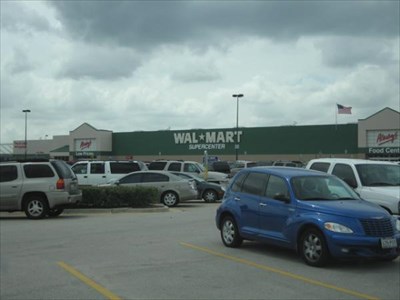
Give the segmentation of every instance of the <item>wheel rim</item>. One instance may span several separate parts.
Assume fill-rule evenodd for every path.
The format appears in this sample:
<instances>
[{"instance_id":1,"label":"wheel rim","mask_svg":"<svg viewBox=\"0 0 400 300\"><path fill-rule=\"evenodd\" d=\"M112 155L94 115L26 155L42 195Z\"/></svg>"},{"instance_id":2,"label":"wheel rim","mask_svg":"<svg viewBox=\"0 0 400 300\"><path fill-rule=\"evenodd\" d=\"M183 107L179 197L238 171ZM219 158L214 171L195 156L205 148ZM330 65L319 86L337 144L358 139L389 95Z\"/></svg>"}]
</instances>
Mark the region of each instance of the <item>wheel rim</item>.
<instances>
[{"instance_id":1,"label":"wheel rim","mask_svg":"<svg viewBox=\"0 0 400 300\"><path fill-rule=\"evenodd\" d=\"M207 191L206 193L205 191L204 198L206 202L214 202L216 200L216 196L214 192L212 191Z\"/></svg>"},{"instance_id":2,"label":"wheel rim","mask_svg":"<svg viewBox=\"0 0 400 300\"><path fill-rule=\"evenodd\" d=\"M163 200L164 204L168 206L172 206L176 204L177 200L177 198L175 194L171 193L167 193L164 197Z\"/></svg>"},{"instance_id":3,"label":"wheel rim","mask_svg":"<svg viewBox=\"0 0 400 300\"><path fill-rule=\"evenodd\" d=\"M311 262L316 262L321 258L323 249L322 246L322 242L318 236L314 234L308 234L304 240L303 247L303 251L305 258Z\"/></svg>"},{"instance_id":4,"label":"wheel rim","mask_svg":"<svg viewBox=\"0 0 400 300\"><path fill-rule=\"evenodd\" d=\"M33 200L28 203L28 211L31 216L37 217L43 214L44 208L43 204L42 202L37 200Z\"/></svg>"},{"instance_id":5,"label":"wheel rim","mask_svg":"<svg viewBox=\"0 0 400 300\"><path fill-rule=\"evenodd\" d=\"M230 244L234 241L236 233L235 231L235 227L232 221L230 220L226 220L224 223L222 232L224 241L228 244Z\"/></svg>"}]
</instances>

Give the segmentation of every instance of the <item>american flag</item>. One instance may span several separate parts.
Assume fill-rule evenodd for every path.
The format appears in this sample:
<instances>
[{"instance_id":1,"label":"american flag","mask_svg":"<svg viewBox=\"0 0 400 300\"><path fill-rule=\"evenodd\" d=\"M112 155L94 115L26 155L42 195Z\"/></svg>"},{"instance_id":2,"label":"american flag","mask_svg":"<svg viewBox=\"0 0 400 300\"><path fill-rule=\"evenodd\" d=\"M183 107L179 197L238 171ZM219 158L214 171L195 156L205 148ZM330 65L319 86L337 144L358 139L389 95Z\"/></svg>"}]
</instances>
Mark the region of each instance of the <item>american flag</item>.
<instances>
[{"instance_id":1,"label":"american flag","mask_svg":"<svg viewBox=\"0 0 400 300\"><path fill-rule=\"evenodd\" d=\"M352 107L346 107L342 105L338 104L337 103L338 113L339 114L352 114L351 111Z\"/></svg>"}]
</instances>

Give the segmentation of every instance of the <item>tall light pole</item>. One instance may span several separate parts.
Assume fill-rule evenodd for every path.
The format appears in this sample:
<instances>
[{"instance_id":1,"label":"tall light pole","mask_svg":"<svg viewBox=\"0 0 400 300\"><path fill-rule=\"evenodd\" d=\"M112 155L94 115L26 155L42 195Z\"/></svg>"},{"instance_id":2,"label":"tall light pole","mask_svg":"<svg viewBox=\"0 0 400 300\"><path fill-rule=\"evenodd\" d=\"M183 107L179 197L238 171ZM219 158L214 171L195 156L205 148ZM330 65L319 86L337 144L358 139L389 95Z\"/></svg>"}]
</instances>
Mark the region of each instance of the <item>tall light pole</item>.
<instances>
[{"instance_id":1,"label":"tall light pole","mask_svg":"<svg viewBox=\"0 0 400 300\"><path fill-rule=\"evenodd\" d=\"M241 94L233 94L232 97L236 98L237 102L237 108L236 125L236 141L235 148L236 158L236 162L238 159L239 141L239 135L238 131L239 123L239 98L243 97L245 95Z\"/></svg>"},{"instance_id":2,"label":"tall light pole","mask_svg":"<svg viewBox=\"0 0 400 300\"><path fill-rule=\"evenodd\" d=\"M28 110L23 110L21 111L25 113L25 157L24 155L25 159L26 161L27 155L27 114L32 111Z\"/></svg>"}]
</instances>

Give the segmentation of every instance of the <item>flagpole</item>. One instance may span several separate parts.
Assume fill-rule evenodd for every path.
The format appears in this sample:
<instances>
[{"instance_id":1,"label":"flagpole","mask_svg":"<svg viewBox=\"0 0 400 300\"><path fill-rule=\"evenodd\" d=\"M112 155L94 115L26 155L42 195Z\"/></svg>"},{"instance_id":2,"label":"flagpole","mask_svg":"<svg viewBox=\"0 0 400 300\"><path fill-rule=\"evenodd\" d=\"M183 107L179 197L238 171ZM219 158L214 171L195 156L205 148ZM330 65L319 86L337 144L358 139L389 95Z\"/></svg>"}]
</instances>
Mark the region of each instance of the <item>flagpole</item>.
<instances>
[{"instance_id":1,"label":"flagpole","mask_svg":"<svg viewBox=\"0 0 400 300\"><path fill-rule=\"evenodd\" d=\"M335 112L335 127L337 131L337 105L336 103Z\"/></svg>"}]
</instances>

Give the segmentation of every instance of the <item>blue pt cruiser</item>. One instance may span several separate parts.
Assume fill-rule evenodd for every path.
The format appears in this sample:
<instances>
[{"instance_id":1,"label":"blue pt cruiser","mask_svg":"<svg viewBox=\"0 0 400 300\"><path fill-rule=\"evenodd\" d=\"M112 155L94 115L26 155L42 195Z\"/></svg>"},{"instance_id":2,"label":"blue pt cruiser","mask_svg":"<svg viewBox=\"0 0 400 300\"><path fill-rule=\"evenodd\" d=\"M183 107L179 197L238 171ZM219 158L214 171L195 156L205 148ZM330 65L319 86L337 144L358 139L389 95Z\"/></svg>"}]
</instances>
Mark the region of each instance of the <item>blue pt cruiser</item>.
<instances>
[{"instance_id":1,"label":"blue pt cruiser","mask_svg":"<svg viewBox=\"0 0 400 300\"><path fill-rule=\"evenodd\" d=\"M320 172L298 168L278 167L256 167L241 170L231 181L225 193L223 200L216 213L216 224L220 232L222 241L226 247L239 247L244 240L256 240L296 250L307 264L313 266L323 266L333 257L342 259L353 258L367 258L385 260L394 260L400 255L400 222L399 217L390 215L387 211L375 204L363 200L344 182L335 176Z\"/></svg>"}]
</instances>

